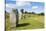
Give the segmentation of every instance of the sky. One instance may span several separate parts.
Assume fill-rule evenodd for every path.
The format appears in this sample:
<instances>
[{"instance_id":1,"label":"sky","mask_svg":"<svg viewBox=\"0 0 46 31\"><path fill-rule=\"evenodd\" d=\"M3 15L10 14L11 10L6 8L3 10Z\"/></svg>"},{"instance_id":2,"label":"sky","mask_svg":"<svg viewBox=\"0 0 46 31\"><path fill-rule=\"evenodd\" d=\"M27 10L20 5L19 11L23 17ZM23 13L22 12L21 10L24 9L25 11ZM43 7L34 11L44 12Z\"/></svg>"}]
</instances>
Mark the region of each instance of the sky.
<instances>
[{"instance_id":1,"label":"sky","mask_svg":"<svg viewBox=\"0 0 46 31\"><path fill-rule=\"evenodd\" d=\"M44 2L36 2L26 1L22 1L10 0L6 0L5 5L6 3L6 10L7 12L11 12L12 10L12 8L17 9L18 9L19 12L21 9L24 9L24 11L32 12L39 13L44 12Z\"/></svg>"}]
</instances>

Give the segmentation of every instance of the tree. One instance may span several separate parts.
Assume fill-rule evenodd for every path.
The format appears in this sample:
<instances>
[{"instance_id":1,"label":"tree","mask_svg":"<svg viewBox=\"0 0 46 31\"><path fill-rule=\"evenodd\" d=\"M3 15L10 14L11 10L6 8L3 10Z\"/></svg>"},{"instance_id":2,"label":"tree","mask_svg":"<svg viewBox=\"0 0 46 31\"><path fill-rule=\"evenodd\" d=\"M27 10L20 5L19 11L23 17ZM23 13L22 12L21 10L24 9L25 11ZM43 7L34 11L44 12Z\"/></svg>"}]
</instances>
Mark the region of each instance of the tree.
<instances>
[{"instance_id":1,"label":"tree","mask_svg":"<svg viewBox=\"0 0 46 31\"><path fill-rule=\"evenodd\" d=\"M42 15L44 15L44 13L39 14Z\"/></svg>"},{"instance_id":2,"label":"tree","mask_svg":"<svg viewBox=\"0 0 46 31\"><path fill-rule=\"evenodd\" d=\"M32 12L32 14L35 14L35 12Z\"/></svg>"},{"instance_id":3,"label":"tree","mask_svg":"<svg viewBox=\"0 0 46 31\"><path fill-rule=\"evenodd\" d=\"M25 11L25 14L29 12Z\"/></svg>"}]
</instances>

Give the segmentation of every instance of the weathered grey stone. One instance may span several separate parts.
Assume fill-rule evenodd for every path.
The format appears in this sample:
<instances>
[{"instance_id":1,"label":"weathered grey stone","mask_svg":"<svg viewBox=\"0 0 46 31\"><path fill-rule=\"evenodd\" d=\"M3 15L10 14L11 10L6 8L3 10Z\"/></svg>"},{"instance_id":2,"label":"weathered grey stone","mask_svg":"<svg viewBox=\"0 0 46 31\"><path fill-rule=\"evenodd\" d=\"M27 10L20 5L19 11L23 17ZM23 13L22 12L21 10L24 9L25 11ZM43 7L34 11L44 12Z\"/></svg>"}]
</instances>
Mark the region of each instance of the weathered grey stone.
<instances>
[{"instance_id":1,"label":"weathered grey stone","mask_svg":"<svg viewBox=\"0 0 46 31\"><path fill-rule=\"evenodd\" d=\"M16 27L14 26L18 25L19 19L19 14L17 9L16 9L12 10L12 12L10 14L10 21L11 27Z\"/></svg>"},{"instance_id":2,"label":"weathered grey stone","mask_svg":"<svg viewBox=\"0 0 46 31\"><path fill-rule=\"evenodd\" d=\"M10 13L10 26L12 27L16 27L16 17L15 13L11 12L13 13Z\"/></svg>"}]
</instances>

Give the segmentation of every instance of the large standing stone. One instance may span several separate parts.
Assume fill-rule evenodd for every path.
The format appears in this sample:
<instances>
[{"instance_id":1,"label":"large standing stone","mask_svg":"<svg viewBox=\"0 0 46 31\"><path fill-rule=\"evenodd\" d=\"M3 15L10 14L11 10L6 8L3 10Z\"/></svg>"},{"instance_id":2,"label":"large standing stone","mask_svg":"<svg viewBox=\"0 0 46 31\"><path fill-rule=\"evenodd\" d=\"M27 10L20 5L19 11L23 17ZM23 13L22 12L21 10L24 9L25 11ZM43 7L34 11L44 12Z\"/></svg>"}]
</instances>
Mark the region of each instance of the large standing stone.
<instances>
[{"instance_id":1,"label":"large standing stone","mask_svg":"<svg viewBox=\"0 0 46 31\"><path fill-rule=\"evenodd\" d=\"M10 14L10 21L11 27L16 27L14 26L18 25L19 19L19 14L17 9L14 9Z\"/></svg>"},{"instance_id":2,"label":"large standing stone","mask_svg":"<svg viewBox=\"0 0 46 31\"><path fill-rule=\"evenodd\" d=\"M12 12L10 14L10 23L11 27L16 27L16 14Z\"/></svg>"}]
</instances>

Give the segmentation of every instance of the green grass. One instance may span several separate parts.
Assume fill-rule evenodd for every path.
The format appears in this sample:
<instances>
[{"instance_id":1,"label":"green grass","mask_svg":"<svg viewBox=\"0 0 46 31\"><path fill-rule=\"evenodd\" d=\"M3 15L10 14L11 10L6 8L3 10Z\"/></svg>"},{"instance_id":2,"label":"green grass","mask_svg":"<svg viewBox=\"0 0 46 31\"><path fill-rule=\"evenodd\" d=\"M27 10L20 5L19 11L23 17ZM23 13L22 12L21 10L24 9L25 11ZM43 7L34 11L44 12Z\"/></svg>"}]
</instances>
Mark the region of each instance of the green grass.
<instances>
[{"instance_id":1,"label":"green grass","mask_svg":"<svg viewBox=\"0 0 46 31\"><path fill-rule=\"evenodd\" d=\"M5 20L6 24L5 22L6 25L5 28L6 26L6 31L10 31L10 21L9 14L4 15L7 17L5 17L6 21Z\"/></svg>"},{"instance_id":2,"label":"green grass","mask_svg":"<svg viewBox=\"0 0 46 31\"><path fill-rule=\"evenodd\" d=\"M20 27L15 28L18 30L20 30L31 29L40 29L44 28L44 16L40 15L37 15L29 14L26 16L27 17L19 21L19 24L21 24ZM29 25L22 26L22 24L25 24L23 23L28 23Z\"/></svg>"},{"instance_id":3,"label":"green grass","mask_svg":"<svg viewBox=\"0 0 46 31\"><path fill-rule=\"evenodd\" d=\"M25 14L25 19L23 15L23 20L22 18L19 22L20 27L16 27L16 30L22 30L33 29L40 29L44 28L44 16L40 15L32 14ZM6 14L6 31L9 31L10 29L10 20L8 16ZM25 24L27 25L24 25Z\"/></svg>"}]
</instances>

